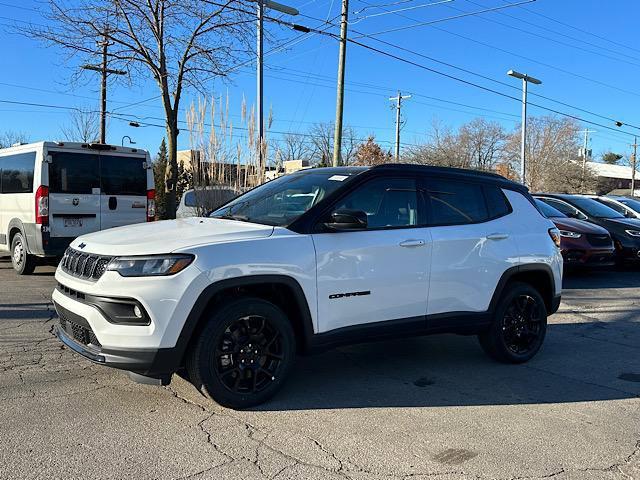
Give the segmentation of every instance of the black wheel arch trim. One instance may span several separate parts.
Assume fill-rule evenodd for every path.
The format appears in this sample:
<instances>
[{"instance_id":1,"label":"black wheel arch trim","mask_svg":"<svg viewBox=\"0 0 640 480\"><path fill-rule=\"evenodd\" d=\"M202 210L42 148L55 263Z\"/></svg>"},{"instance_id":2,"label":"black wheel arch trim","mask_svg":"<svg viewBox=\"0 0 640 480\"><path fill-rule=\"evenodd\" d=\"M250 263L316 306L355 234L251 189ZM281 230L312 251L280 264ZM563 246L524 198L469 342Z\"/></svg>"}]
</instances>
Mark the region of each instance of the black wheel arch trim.
<instances>
[{"instance_id":1,"label":"black wheel arch trim","mask_svg":"<svg viewBox=\"0 0 640 480\"><path fill-rule=\"evenodd\" d=\"M300 323L305 344L298 346L303 350L307 349L309 339L313 338L314 332L314 326L308 301L301 286L297 280L287 275L269 274L259 274L221 280L211 284L201 292L186 320L173 350L174 354L172 360L179 364L165 370L175 370L182 365L183 359L193 335L202 319L211 300L219 293L225 290L241 287L246 287L264 285L284 285L290 288L293 293L301 316Z\"/></svg>"},{"instance_id":2,"label":"black wheel arch trim","mask_svg":"<svg viewBox=\"0 0 640 480\"><path fill-rule=\"evenodd\" d=\"M556 290L555 279L552 269L549 265L542 263L537 263L533 264L529 264L517 265L504 271L497 285L491 300L489 308L489 312L494 312L507 284L517 275L525 273L540 272L547 274L550 285L549 297L545 299L544 292L540 292L546 304L548 316L555 313L559 307L560 299L560 295L555 294Z\"/></svg>"}]
</instances>

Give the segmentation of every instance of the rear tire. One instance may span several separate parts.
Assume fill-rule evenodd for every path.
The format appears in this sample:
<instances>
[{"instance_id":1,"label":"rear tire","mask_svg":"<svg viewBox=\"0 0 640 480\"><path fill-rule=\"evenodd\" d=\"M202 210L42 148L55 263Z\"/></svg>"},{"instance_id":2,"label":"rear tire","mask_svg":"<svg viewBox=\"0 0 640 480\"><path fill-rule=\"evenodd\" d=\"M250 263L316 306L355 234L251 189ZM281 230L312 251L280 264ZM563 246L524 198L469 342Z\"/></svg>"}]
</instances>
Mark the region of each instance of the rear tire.
<instances>
[{"instance_id":1,"label":"rear tire","mask_svg":"<svg viewBox=\"0 0 640 480\"><path fill-rule=\"evenodd\" d=\"M27 251L26 243L21 233L16 233L13 238L11 244L11 252L12 266L18 275L29 275L33 273L36 265L36 260L34 256L29 254Z\"/></svg>"},{"instance_id":2,"label":"rear tire","mask_svg":"<svg viewBox=\"0 0 640 480\"><path fill-rule=\"evenodd\" d=\"M539 292L529 284L518 282L514 282L506 288L496 309L493 322L489 330L479 335L480 344L485 352L494 359L504 363L522 363L528 361L539 351L545 338L547 323L547 310L543 299Z\"/></svg>"},{"instance_id":3,"label":"rear tire","mask_svg":"<svg viewBox=\"0 0 640 480\"><path fill-rule=\"evenodd\" d=\"M237 299L223 306L213 313L193 343L187 355L186 367L191 381L203 394L223 406L235 409L244 409L263 403L269 399L280 389L291 370L296 353L294 332L287 316L275 305L262 299L249 297Z\"/></svg>"}]
</instances>

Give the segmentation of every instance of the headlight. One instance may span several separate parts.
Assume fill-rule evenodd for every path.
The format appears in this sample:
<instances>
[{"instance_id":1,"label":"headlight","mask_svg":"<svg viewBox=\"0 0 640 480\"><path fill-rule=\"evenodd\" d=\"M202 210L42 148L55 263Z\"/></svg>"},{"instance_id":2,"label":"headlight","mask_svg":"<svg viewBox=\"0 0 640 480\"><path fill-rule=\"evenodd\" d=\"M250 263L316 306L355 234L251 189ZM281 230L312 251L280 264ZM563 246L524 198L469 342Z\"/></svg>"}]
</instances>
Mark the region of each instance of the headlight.
<instances>
[{"instance_id":1,"label":"headlight","mask_svg":"<svg viewBox=\"0 0 640 480\"><path fill-rule=\"evenodd\" d=\"M113 259L107 266L107 270L118 272L121 276L126 277L161 276L166 276L175 274L181 271L189 265L194 259L194 255L178 254L171 254L167 255L142 256L126 257L118 257Z\"/></svg>"},{"instance_id":2,"label":"headlight","mask_svg":"<svg viewBox=\"0 0 640 480\"><path fill-rule=\"evenodd\" d=\"M633 237L640 237L640 231L636 230L625 230L625 232L629 235Z\"/></svg>"},{"instance_id":3,"label":"headlight","mask_svg":"<svg viewBox=\"0 0 640 480\"><path fill-rule=\"evenodd\" d=\"M582 235L580 233L566 230L559 230L559 232L562 237L573 238L580 238Z\"/></svg>"}]
</instances>

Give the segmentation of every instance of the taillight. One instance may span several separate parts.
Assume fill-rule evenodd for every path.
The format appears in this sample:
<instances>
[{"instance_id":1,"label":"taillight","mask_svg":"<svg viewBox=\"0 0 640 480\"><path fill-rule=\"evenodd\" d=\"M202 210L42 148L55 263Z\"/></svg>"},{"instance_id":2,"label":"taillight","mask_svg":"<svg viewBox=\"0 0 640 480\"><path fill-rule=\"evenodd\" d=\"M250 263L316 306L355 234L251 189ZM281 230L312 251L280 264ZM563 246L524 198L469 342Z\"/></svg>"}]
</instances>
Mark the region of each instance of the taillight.
<instances>
[{"instance_id":1,"label":"taillight","mask_svg":"<svg viewBox=\"0 0 640 480\"><path fill-rule=\"evenodd\" d=\"M35 197L35 210L36 224L44 225L48 225L49 221L49 191L47 186L39 186L36 192Z\"/></svg>"},{"instance_id":2,"label":"taillight","mask_svg":"<svg viewBox=\"0 0 640 480\"><path fill-rule=\"evenodd\" d=\"M557 247L560 248L561 242L561 237L560 232L558 228L550 228L548 231L549 235Z\"/></svg>"},{"instance_id":3,"label":"taillight","mask_svg":"<svg viewBox=\"0 0 640 480\"><path fill-rule=\"evenodd\" d=\"M147 223L155 220L156 211L155 200L155 190L153 189L147 191Z\"/></svg>"}]
</instances>

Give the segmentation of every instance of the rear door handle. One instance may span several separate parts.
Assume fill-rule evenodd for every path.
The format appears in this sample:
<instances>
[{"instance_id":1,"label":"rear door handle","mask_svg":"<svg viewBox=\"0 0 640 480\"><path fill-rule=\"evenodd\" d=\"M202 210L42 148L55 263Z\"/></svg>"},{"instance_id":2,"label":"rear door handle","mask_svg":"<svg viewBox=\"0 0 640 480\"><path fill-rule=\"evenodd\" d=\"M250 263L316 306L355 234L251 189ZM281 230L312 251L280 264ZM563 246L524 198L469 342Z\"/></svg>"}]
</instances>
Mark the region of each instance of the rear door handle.
<instances>
[{"instance_id":1,"label":"rear door handle","mask_svg":"<svg viewBox=\"0 0 640 480\"><path fill-rule=\"evenodd\" d=\"M401 247L405 247L407 248L424 246L425 245L425 241L421 239L411 239L403 241L399 244Z\"/></svg>"},{"instance_id":2,"label":"rear door handle","mask_svg":"<svg viewBox=\"0 0 640 480\"><path fill-rule=\"evenodd\" d=\"M506 233L494 233L487 235L487 239L492 240L503 240L508 238L510 236Z\"/></svg>"}]
</instances>

